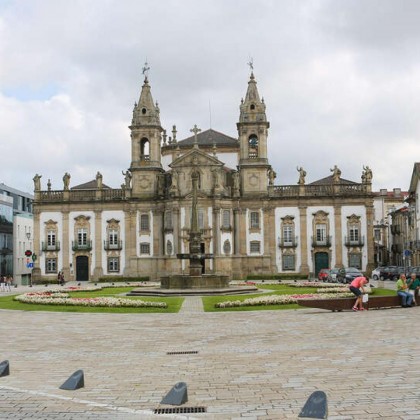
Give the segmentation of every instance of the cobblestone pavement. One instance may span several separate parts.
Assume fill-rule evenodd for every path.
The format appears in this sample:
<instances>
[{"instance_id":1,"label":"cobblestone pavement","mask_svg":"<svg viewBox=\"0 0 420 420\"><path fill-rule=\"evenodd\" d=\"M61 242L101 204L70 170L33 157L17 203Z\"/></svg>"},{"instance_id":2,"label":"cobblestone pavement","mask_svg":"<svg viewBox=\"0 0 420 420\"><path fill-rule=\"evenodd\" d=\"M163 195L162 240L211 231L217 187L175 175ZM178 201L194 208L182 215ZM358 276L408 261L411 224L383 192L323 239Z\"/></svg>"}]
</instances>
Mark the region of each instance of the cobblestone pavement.
<instances>
[{"instance_id":1,"label":"cobblestone pavement","mask_svg":"<svg viewBox=\"0 0 420 420\"><path fill-rule=\"evenodd\" d=\"M10 376L0 377L0 419L112 419L119 420L168 418L225 419L296 419L307 398L314 390L324 390L328 396L329 420L360 419L420 419L420 335L415 325L420 318L420 308L335 313L313 309L289 311L266 311L205 313L200 310L199 298L189 297L179 314L96 314L10 311L0 311L0 360L10 360ZM183 407L205 407L206 414L153 415L153 411L161 406L160 402L173 385L181 381L188 384L188 401ZM60 390L59 386L77 369L84 369L85 387L75 391Z\"/></svg>"}]
</instances>

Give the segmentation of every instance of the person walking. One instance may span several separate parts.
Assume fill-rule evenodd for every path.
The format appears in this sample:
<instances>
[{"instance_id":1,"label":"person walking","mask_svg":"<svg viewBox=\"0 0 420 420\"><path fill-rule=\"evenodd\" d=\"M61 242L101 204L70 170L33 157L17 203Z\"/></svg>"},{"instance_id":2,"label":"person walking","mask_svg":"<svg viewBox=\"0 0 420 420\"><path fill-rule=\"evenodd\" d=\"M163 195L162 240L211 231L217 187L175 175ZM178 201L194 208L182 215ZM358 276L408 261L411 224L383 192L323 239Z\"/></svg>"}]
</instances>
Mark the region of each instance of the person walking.
<instances>
[{"instance_id":1,"label":"person walking","mask_svg":"<svg viewBox=\"0 0 420 420\"><path fill-rule=\"evenodd\" d=\"M365 292L364 286L368 283L368 278L364 276L360 276L358 277L357 277L350 283L349 288L352 293L356 296L356 299L355 303L352 308L353 311L363 311L364 309L362 299L362 297Z\"/></svg>"},{"instance_id":2,"label":"person walking","mask_svg":"<svg viewBox=\"0 0 420 420\"><path fill-rule=\"evenodd\" d=\"M13 280L12 276L6 276L5 281L5 287L6 291L12 292L11 291L11 287Z\"/></svg>"},{"instance_id":3,"label":"person walking","mask_svg":"<svg viewBox=\"0 0 420 420\"><path fill-rule=\"evenodd\" d=\"M411 273L410 277L411 278L407 280L408 291L413 297L413 305L417 305L416 299L419 294L420 286L420 279L418 279L416 273Z\"/></svg>"},{"instance_id":4,"label":"person walking","mask_svg":"<svg viewBox=\"0 0 420 420\"><path fill-rule=\"evenodd\" d=\"M408 287L405 274L401 274L399 279L396 284L397 289L397 293L401 298L402 307L406 308L411 307L411 306L413 299L413 295L409 294Z\"/></svg>"}]
</instances>

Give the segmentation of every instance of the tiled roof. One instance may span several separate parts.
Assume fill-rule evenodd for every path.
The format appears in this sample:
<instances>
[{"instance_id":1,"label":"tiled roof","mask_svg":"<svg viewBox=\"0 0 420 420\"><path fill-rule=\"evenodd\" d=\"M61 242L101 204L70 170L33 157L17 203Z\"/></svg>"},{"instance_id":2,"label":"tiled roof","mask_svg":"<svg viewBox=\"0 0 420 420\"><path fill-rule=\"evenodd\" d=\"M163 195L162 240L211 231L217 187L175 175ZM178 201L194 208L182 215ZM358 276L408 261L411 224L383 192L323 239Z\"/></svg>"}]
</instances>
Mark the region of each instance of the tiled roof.
<instances>
[{"instance_id":1,"label":"tiled roof","mask_svg":"<svg viewBox=\"0 0 420 420\"><path fill-rule=\"evenodd\" d=\"M217 146L223 145L234 146L239 146L239 143L237 139L226 135L212 129L208 129L208 130L201 132L197 134L197 141L199 145L208 146L212 146L214 143ZM178 141L177 143L180 147L185 146L189 146L194 144L194 135L183 140Z\"/></svg>"},{"instance_id":2,"label":"tiled roof","mask_svg":"<svg viewBox=\"0 0 420 420\"><path fill-rule=\"evenodd\" d=\"M71 190L92 190L97 189L97 182L98 181L94 180L89 181L89 182L72 187ZM110 189L110 187L104 184L102 184L102 187L105 189Z\"/></svg>"}]
</instances>

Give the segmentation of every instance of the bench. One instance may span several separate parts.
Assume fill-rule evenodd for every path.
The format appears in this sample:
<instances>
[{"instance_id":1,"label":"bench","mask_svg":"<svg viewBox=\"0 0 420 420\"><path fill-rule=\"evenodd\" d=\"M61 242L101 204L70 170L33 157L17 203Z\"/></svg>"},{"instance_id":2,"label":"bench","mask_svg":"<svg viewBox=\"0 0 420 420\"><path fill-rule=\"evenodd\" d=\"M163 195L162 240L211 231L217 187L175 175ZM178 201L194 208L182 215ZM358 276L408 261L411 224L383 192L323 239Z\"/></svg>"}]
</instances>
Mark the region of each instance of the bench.
<instances>
[{"instance_id":1,"label":"bench","mask_svg":"<svg viewBox=\"0 0 420 420\"><path fill-rule=\"evenodd\" d=\"M355 302L355 296L350 298L322 299L298 299L297 302L300 306L330 310L333 311L351 310ZM401 299L397 294L392 296L369 296L368 302L363 304L366 309L377 309L384 308L401 307ZM420 304L420 300L418 295L416 301L419 306Z\"/></svg>"}]
</instances>

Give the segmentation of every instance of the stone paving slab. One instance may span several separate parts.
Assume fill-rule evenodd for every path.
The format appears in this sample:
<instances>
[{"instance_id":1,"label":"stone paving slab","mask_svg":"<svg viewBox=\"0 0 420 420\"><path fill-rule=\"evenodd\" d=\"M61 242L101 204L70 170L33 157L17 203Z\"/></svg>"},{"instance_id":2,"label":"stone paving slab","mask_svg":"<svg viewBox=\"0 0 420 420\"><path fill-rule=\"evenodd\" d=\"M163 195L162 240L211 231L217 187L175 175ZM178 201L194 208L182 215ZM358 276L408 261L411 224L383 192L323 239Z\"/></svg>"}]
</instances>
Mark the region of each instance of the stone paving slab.
<instances>
[{"instance_id":1,"label":"stone paving slab","mask_svg":"<svg viewBox=\"0 0 420 420\"><path fill-rule=\"evenodd\" d=\"M0 378L0 418L69 419L199 418L220 419L296 419L307 398L315 390L324 390L328 396L329 419L420 419L420 335L415 333L413 326L420 316L418 308L335 313L313 309L289 311L263 311L247 312L156 314L100 314L0 311L1 360L10 360L10 376ZM186 406L207 408L207 414L167 416L152 414L171 387L179 381L187 382L189 400ZM60 390L59 386L77 369L84 369L85 387L75 391ZM186 353L172 355L167 352Z\"/></svg>"}]
</instances>

